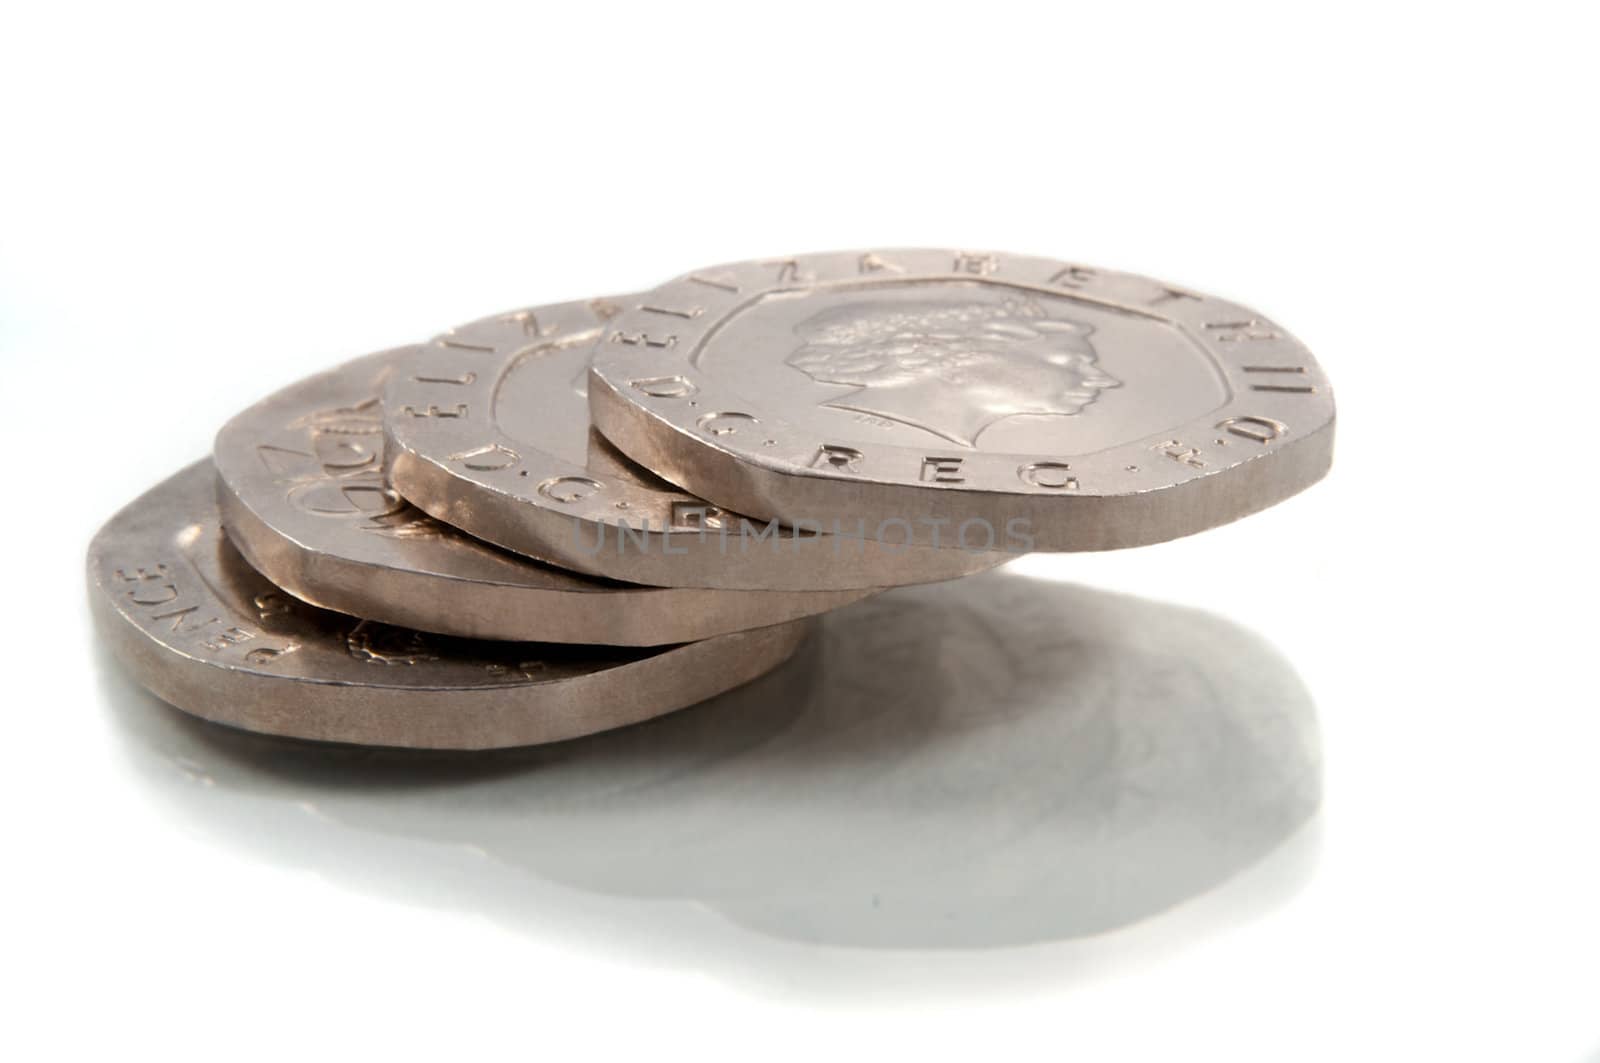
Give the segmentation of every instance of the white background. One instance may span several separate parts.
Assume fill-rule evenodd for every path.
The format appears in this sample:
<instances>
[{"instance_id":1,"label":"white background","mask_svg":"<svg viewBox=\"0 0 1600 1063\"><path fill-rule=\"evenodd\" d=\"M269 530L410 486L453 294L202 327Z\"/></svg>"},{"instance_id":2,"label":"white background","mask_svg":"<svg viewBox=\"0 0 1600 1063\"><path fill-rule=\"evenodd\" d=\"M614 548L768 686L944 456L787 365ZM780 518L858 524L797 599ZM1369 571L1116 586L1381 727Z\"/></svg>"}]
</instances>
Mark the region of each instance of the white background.
<instances>
[{"instance_id":1,"label":"white background","mask_svg":"<svg viewBox=\"0 0 1600 1063\"><path fill-rule=\"evenodd\" d=\"M1597 466L1595 27L1587 6L1099 4L811 4L442 6L426 17L407 5L8 5L0 16L0 316L6 485L4 987L6 1056L405 1057L435 1054L908 1058L1592 1060L1600 1057L1600 855L1593 492ZM1028 558L1014 568L1063 601L1120 602L1054 580L1140 595L1156 636L1182 658L1188 605L1274 648L1315 703L1316 813L1269 852L1212 887L1093 934L920 950L806 938L839 895L797 888L783 935L725 917L719 906L624 881L706 849L585 851L620 837L581 805L550 821L610 889L547 880L529 854L517 777L386 786L262 770L137 695L96 645L83 601L82 553L95 528L124 502L207 450L216 425L265 393L327 364L504 308L642 288L702 264L811 250L900 244L1006 249L1143 272L1261 308L1317 351L1340 393L1340 441L1332 477L1275 510L1189 540L1123 554ZM806 786L804 763L782 763L782 846L795 864L851 815ZM947 915L982 930L1011 882L936 895ZM916 771L920 746L877 742L834 772ZM703 787L682 832L715 838L728 807ZM1117 859L1115 838L1063 848L1061 861ZM1159 754L1216 769L1176 731ZM940 769L958 791L966 758L946 747ZM1005 875L1061 874L1063 867L1012 860ZM1051 813L1094 828L1094 810L1063 806ZM738 837L716 850L737 866Z\"/></svg>"}]
</instances>

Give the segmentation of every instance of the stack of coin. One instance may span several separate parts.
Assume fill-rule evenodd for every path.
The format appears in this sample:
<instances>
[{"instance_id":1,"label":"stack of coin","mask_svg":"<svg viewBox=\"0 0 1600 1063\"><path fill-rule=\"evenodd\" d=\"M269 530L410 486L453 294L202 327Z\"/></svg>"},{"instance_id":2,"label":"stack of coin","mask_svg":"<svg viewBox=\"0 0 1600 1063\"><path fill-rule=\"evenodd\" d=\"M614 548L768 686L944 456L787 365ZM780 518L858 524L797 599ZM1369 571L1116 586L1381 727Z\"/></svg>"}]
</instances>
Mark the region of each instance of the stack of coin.
<instances>
[{"instance_id":1,"label":"stack of coin","mask_svg":"<svg viewBox=\"0 0 1600 1063\"><path fill-rule=\"evenodd\" d=\"M170 703L205 718L264 733L367 745L476 749L554 741L636 722L692 704L770 671L796 652L814 617L888 587L963 577L1030 551L1112 550L1189 535L1273 504L1320 479L1330 464L1335 407L1325 378L1302 344L1256 312L1159 281L1044 258L932 250L839 252L719 266L686 274L644 294L524 309L463 325L422 344L357 358L268 397L222 426L212 454L138 498L102 528L89 549L90 594L105 638L145 686Z\"/></svg>"}]
</instances>

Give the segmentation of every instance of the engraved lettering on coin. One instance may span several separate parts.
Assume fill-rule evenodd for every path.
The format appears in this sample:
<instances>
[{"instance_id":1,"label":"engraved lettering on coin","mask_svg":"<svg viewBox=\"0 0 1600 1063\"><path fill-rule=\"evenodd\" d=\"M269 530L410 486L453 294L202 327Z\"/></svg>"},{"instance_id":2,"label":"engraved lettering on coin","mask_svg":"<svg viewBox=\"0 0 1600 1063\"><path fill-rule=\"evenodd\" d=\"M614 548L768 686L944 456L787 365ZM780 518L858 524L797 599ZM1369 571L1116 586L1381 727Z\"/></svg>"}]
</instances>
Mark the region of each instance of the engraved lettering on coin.
<instances>
[{"instance_id":1,"label":"engraved lettering on coin","mask_svg":"<svg viewBox=\"0 0 1600 1063\"><path fill-rule=\"evenodd\" d=\"M179 594L177 586L172 583L165 583L153 588L149 587L143 587L132 589L126 592L129 600L134 604L142 606L151 607L164 604L175 600Z\"/></svg>"},{"instance_id":2,"label":"engraved lettering on coin","mask_svg":"<svg viewBox=\"0 0 1600 1063\"><path fill-rule=\"evenodd\" d=\"M245 660L249 663L255 665L263 665L272 663L278 659L299 649L301 644L292 642L280 648L269 648L265 647L254 649L245 655Z\"/></svg>"},{"instance_id":3,"label":"engraved lettering on coin","mask_svg":"<svg viewBox=\"0 0 1600 1063\"><path fill-rule=\"evenodd\" d=\"M698 274L692 275L687 278L689 282L731 293L736 293L741 289L726 273L713 276Z\"/></svg>"},{"instance_id":4,"label":"engraved lettering on coin","mask_svg":"<svg viewBox=\"0 0 1600 1063\"><path fill-rule=\"evenodd\" d=\"M280 590L272 590L255 595L252 602L258 618L264 621L270 617L288 615L292 610L291 599Z\"/></svg>"},{"instance_id":5,"label":"engraved lettering on coin","mask_svg":"<svg viewBox=\"0 0 1600 1063\"><path fill-rule=\"evenodd\" d=\"M651 397L666 398L685 397L697 393L698 387L681 376L673 375L631 381L631 386L636 390ZM583 372L587 373L586 365Z\"/></svg>"},{"instance_id":6,"label":"engraved lettering on coin","mask_svg":"<svg viewBox=\"0 0 1600 1063\"><path fill-rule=\"evenodd\" d=\"M642 304L638 307L641 311L658 315L674 317L687 320L691 320L699 316L704 312L704 308L700 306L692 306L685 308Z\"/></svg>"},{"instance_id":7,"label":"engraved lettering on coin","mask_svg":"<svg viewBox=\"0 0 1600 1063\"><path fill-rule=\"evenodd\" d=\"M1251 390L1265 392L1307 394L1315 393L1316 389L1313 385L1294 382L1297 377L1303 378L1308 371L1305 366L1247 365L1241 367L1243 372L1252 376L1264 374L1260 382L1251 382Z\"/></svg>"},{"instance_id":8,"label":"engraved lettering on coin","mask_svg":"<svg viewBox=\"0 0 1600 1063\"><path fill-rule=\"evenodd\" d=\"M882 272L887 272L899 274L905 272L904 267L885 259L877 253L869 252L861 255L858 261L858 271L863 274Z\"/></svg>"},{"instance_id":9,"label":"engraved lettering on coin","mask_svg":"<svg viewBox=\"0 0 1600 1063\"><path fill-rule=\"evenodd\" d=\"M208 649L219 652L231 646L247 641L256 637L254 633L238 627L229 627L202 642L202 646Z\"/></svg>"},{"instance_id":10,"label":"engraved lettering on coin","mask_svg":"<svg viewBox=\"0 0 1600 1063\"><path fill-rule=\"evenodd\" d=\"M288 478L304 472L316 461L313 455L300 451L269 444L260 444L255 449L258 457L266 469L276 478Z\"/></svg>"},{"instance_id":11,"label":"engraved lettering on coin","mask_svg":"<svg viewBox=\"0 0 1600 1063\"><path fill-rule=\"evenodd\" d=\"M468 411L467 404L457 403L451 406L445 407L430 403L423 408L408 404L400 406L399 414L416 418L466 418Z\"/></svg>"},{"instance_id":12,"label":"engraved lettering on coin","mask_svg":"<svg viewBox=\"0 0 1600 1063\"><path fill-rule=\"evenodd\" d=\"M539 484L537 489L540 494L555 501L568 504L580 501L603 489L604 485L598 481L585 477L565 476L547 479Z\"/></svg>"},{"instance_id":13,"label":"engraved lettering on coin","mask_svg":"<svg viewBox=\"0 0 1600 1063\"><path fill-rule=\"evenodd\" d=\"M396 513L408 505L401 496L378 478L353 480L324 479L300 484L290 489L287 498L299 510L316 516L340 518L357 517L371 518Z\"/></svg>"},{"instance_id":14,"label":"engraved lettering on coin","mask_svg":"<svg viewBox=\"0 0 1600 1063\"><path fill-rule=\"evenodd\" d=\"M923 459L920 479L925 482L950 483L963 483L965 478L960 473L962 458L930 456Z\"/></svg>"},{"instance_id":15,"label":"engraved lettering on coin","mask_svg":"<svg viewBox=\"0 0 1600 1063\"><path fill-rule=\"evenodd\" d=\"M197 623L186 623L199 609L199 605L190 605L185 607L180 607L164 612L151 614L149 619L153 621L170 621L166 628L170 632L187 635L197 634L203 629L219 622L219 617L213 616ZM218 647L207 646L213 649Z\"/></svg>"},{"instance_id":16,"label":"engraved lettering on coin","mask_svg":"<svg viewBox=\"0 0 1600 1063\"><path fill-rule=\"evenodd\" d=\"M1204 327L1213 334L1215 339L1221 342L1265 341L1279 338L1279 334L1264 322L1256 318L1205 323Z\"/></svg>"},{"instance_id":17,"label":"engraved lettering on coin","mask_svg":"<svg viewBox=\"0 0 1600 1063\"><path fill-rule=\"evenodd\" d=\"M632 332L618 331L611 334L611 342L631 346L664 349L673 347L678 342L675 334L660 335L641 331Z\"/></svg>"},{"instance_id":18,"label":"engraved lettering on coin","mask_svg":"<svg viewBox=\"0 0 1600 1063\"><path fill-rule=\"evenodd\" d=\"M1232 434L1261 443L1266 443L1285 435L1289 428L1283 423L1273 419L1254 416L1240 416L1226 419L1215 426L1220 430L1224 430Z\"/></svg>"},{"instance_id":19,"label":"engraved lettering on coin","mask_svg":"<svg viewBox=\"0 0 1600 1063\"><path fill-rule=\"evenodd\" d=\"M1077 490L1078 480L1070 474L1070 464L1063 462L1054 462L1044 461L1024 464L1018 468L1018 477L1022 482L1030 485L1060 490Z\"/></svg>"},{"instance_id":20,"label":"engraved lettering on coin","mask_svg":"<svg viewBox=\"0 0 1600 1063\"><path fill-rule=\"evenodd\" d=\"M157 563L148 570L141 566L134 568L131 573L126 569L120 568L114 571L114 578L120 582L145 582L167 578L169 573L167 566L163 563Z\"/></svg>"},{"instance_id":21,"label":"engraved lettering on coin","mask_svg":"<svg viewBox=\"0 0 1600 1063\"><path fill-rule=\"evenodd\" d=\"M1203 468L1207 464L1202 457L1202 453L1199 449L1186 445L1179 440L1173 439L1152 445L1151 449L1158 452L1175 461L1196 468Z\"/></svg>"},{"instance_id":22,"label":"engraved lettering on coin","mask_svg":"<svg viewBox=\"0 0 1600 1063\"><path fill-rule=\"evenodd\" d=\"M695 530L706 529L722 529L725 524L725 511L706 503L697 501L675 501L671 507L671 519L673 527Z\"/></svg>"},{"instance_id":23,"label":"engraved lettering on coin","mask_svg":"<svg viewBox=\"0 0 1600 1063\"><path fill-rule=\"evenodd\" d=\"M1097 277L1097 271L1088 268L1074 265L1063 268L1050 278L1050 283L1058 286L1072 288L1081 288Z\"/></svg>"},{"instance_id":24,"label":"engraved lettering on coin","mask_svg":"<svg viewBox=\"0 0 1600 1063\"><path fill-rule=\"evenodd\" d=\"M732 434L741 428L759 423L756 417L749 414L740 412L717 412L701 416L697 422L698 427L709 434L717 436L723 436Z\"/></svg>"},{"instance_id":25,"label":"engraved lettering on coin","mask_svg":"<svg viewBox=\"0 0 1600 1063\"><path fill-rule=\"evenodd\" d=\"M502 315L499 320L519 326L524 336L539 337L548 334L549 330L543 326L535 310L527 309ZM492 351L494 347L485 347L485 351Z\"/></svg>"},{"instance_id":26,"label":"engraved lettering on coin","mask_svg":"<svg viewBox=\"0 0 1600 1063\"><path fill-rule=\"evenodd\" d=\"M1146 305L1154 306L1166 303L1185 300L1192 301L1200 301L1201 297L1179 289L1163 286L1161 292L1155 297L1149 300Z\"/></svg>"},{"instance_id":27,"label":"engraved lettering on coin","mask_svg":"<svg viewBox=\"0 0 1600 1063\"><path fill-rule=\"evenodd\" d=\"M496 471L509 468L522 460L516 451L499 443L494 443L450 455L448 460L460 463L466 468L477 471Z\"/></svg>"},{"instance_id":28,"label":"engraved lettering on coin","mask_svg":"<svg viewBox=\"0 0 1600 1063\"><path fill-rule=\"evenodd\" d=\"M995 273L999 268L998 257L992 254L985 254L962 252L955 257L953 268L955 272L966 273L978 276L986 276Z\"/></svg>"},{"instance_id":29,"label":"engraved lettering on coin","mask_svg":"<svg viewBox=\"0 0 1600 1063\"><path fill-rule=\"evenodd\" d=\"M811 463L813 468L828 468L845 472L857 472L864 457L862 452L853 448L839 445L825 444L820 446Z\"/></svg>"},{"instance_id":30,"label":"engraved lettering on coin","mask_svg":"<svg viewBox=\"0 0 1600 1063\"><path fill-rule=\"evenodd\" d=\"M816 279L815 274L802 268L798 260L792 259L771 261L764 264L777 270L777 284L805 284L810 283Z\"/></svg>"},{"instance_id":31,"label":"engraved lettering on coin","mask_svg":"<svg viewBox=\"0 0 1600 1063\"><path fill-rule=\"evenodd\" d=\"M1033 299L1015 299L993 302L974 300L956 303L865 302L830 308L805 319L794 329L802 343L785 361L821 383L853 386L857 391L822 402L822 406L863 413L921 428L963 446L972 447L986 427L1016 414L1074 416L1096 400L1100 392L1122 383L1100 368L1090 338L1092 326L1051 316Z\"/></svg>"}]
</instances>

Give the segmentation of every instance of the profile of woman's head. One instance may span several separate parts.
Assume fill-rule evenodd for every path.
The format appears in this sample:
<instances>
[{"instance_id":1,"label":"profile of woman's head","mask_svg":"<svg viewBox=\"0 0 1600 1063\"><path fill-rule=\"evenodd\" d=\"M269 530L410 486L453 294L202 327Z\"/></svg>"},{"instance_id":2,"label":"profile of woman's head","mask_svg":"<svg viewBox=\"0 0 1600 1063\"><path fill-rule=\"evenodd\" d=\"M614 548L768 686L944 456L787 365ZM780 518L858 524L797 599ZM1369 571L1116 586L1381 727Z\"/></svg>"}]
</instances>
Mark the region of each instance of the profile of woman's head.
<instances>
[{"instance_id":1,"label":"profile of woman's head","mask_svg":"<svg viewBox=\"0 0 1600 1063\"><path fill-rule=\"evenodd\" d=\"M922 428L958 443L973 445L984 428L1002 418L1022 414L1067 416L1081 412L1104 389L1119 386L1119 382L1099 368L1091 341L1092 326L1051 316L1033 299L1016 298L990 302L967 298L957 301L874 301L835 306L806 318L794 330L802 344L785 361L819 382L855 387L857 391L828 401L823 405L869 413Z\"/></svg>"}]
</instances>

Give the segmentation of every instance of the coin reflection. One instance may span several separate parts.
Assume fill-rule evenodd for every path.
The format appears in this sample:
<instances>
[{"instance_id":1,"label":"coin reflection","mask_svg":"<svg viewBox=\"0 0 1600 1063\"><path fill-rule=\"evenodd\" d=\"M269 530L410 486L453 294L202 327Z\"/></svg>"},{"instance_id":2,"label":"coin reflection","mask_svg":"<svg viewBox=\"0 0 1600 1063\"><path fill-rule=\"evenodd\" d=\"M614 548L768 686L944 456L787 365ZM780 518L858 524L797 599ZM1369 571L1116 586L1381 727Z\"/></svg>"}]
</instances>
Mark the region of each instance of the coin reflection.
<instances>
[{"instance_id":1,"label":"coin reflection","mask_svg":"<svg viewBox=\"0 0 1600 1063\"><path fill-rule=\"evenodd\" d=\"M549 747L467 756L318 746L230 731L166 709L107 668L103 683L136 768L162 795L237 844L384 892L481 911L522 929L632 947L632 927L670 962L721 956L742 969L794 953L760 946L761 941L898 949L973 949L1069 943L1145 921L1219 888L1303 832L1320 799L1319 741L1312 702L1292 668L1258 637L1221 618L1175 606L994 572L950 584L900 589L832 614L808 647L780 671L698 707L630 728Z\"/></svg>"}]
</instances>

